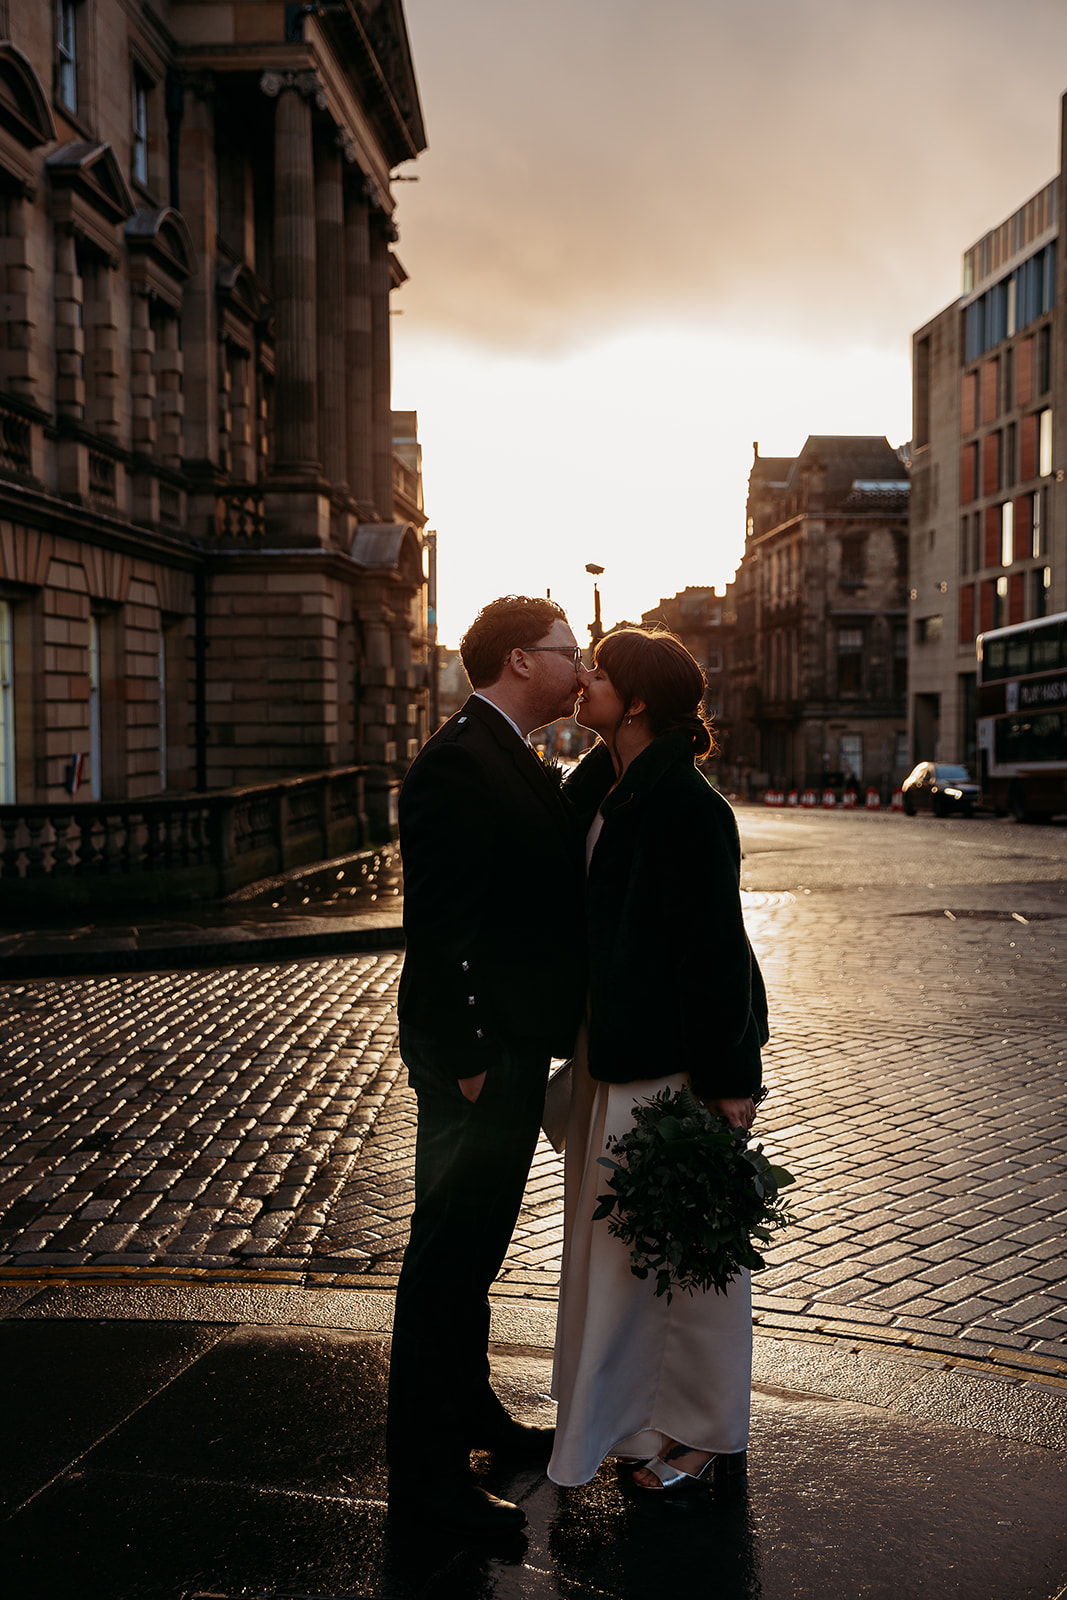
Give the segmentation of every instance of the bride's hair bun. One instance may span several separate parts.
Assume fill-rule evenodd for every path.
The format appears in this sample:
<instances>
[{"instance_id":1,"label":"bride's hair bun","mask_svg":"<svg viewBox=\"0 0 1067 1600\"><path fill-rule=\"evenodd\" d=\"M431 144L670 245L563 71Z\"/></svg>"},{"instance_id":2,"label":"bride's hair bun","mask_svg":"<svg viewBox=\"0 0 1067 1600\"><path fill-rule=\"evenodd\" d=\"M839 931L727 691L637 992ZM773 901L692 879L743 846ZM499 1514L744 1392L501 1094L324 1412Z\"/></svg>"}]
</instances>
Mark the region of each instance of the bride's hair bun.
<instances>
[{"instance_id":1,"label":"bride's hair bun","mask_svg":"<svg viewBox=\"0 0 1067 1600\"><path fill-rule=\"evenodd\" d=\"M674 731L685 731L692 737L695 759L702 759L716 748L713 733L702 706L707 686L704 670L680 640L667 630L651 630L630 625L603 637L597 648L596 660L606 673L625 707L640 699L645 704L653 733L659 735Z\"/></svg>"}]
</instances>

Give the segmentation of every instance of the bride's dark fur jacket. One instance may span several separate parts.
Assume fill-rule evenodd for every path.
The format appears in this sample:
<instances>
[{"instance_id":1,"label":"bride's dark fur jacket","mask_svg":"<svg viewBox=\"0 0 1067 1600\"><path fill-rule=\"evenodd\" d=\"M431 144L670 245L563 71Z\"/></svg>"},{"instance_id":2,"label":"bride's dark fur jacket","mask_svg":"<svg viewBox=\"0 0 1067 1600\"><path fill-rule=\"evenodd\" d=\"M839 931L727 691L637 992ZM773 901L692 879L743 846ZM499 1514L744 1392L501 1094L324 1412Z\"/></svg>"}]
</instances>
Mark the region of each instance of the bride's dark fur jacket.
<instances>
[{"instance_id":1,"label":"bride's dark fur jacket","mask_svg":"<svg viewBox=\"0 0 1067 1600\"><path fill-rule=\"evenodd\" d=\"M601 809L604 820L588 874L588 939L590 986L589 1071L594 1080L620 1083L688 1071L694 1091L704 1100L751 1095L761 1084L761 1047L768 1039L766 990L743 924L739 892L741 844L733 811L694 764L691 734L682 729L659 736L630 763L617 787L610 751L600 742L581 762L562 790L586 830Z\"/></svg>"}]
</instances>

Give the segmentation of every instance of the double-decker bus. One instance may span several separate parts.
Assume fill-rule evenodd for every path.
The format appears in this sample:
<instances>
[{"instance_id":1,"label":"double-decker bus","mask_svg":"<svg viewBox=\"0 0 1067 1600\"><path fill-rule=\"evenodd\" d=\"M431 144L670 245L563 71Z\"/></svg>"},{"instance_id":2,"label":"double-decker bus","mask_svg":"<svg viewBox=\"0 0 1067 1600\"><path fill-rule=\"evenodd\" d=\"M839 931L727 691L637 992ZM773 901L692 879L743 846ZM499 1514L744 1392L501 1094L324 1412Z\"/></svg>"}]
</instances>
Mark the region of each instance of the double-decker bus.
<instances>
[{"instance_id":1,"label":"double-decker bus","mask_svg":"<svg viewBox=\"0 0 1067 1600\"><path fill-rule=\"evenodd\" d=\"M1067 811L1067 612L982 633L977 640L977 735L982 803L1000 812L1010 811L1019 821L1040 821Z\"/></svg>"}]
</instances>

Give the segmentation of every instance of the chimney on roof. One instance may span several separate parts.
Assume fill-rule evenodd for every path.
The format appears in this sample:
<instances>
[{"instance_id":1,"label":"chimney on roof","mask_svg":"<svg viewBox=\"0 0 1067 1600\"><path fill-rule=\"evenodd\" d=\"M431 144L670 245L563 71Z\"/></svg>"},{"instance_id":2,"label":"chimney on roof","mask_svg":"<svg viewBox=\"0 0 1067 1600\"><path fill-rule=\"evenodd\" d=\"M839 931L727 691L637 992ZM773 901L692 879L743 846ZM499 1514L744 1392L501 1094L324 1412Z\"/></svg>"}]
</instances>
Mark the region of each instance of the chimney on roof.
<instances>
[{"instance_id":1,"label":"chimney on roof","mask_svg":"<svg viewBox=\"0 0 1067 1600\"><path fill-rule=\"evenodd\" d=\"M759 459L759 446L758 441L753 441L754 462Z\"/></svg>"}]
</instances>

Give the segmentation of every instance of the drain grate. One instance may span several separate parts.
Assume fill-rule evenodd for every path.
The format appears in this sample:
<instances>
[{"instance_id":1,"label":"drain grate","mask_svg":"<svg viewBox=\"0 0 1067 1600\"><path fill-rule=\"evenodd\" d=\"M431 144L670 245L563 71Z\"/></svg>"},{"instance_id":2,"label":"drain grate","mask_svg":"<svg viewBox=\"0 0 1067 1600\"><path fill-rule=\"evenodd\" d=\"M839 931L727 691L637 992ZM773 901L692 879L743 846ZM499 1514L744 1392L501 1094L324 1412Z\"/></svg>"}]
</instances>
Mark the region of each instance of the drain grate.
<instances>
[{"instance_id":1,"label":"drain grate","mask_svg":"<svg viewBox=\"0 0 1067 1600\"><path fill-rule=\"evenodd\" d=\"M1023 913L999 910L965 909L949 909L945 908L894 913L898 916L956 921L1013 922L1025 925L1038 922L1062 919L1067 912L1044 912L1038 911Z\"/></svg>"},{"instance_id":2,"label":"drain grate","mask_svg":"<svg viewBox=\"0 0 1067 1600\"><path fill-rule=\"evenodd\" d=\"M266 1591L241 1588L237 1590L218 1591L220 1590L187 1592L182 1596L182 1600L381 1600L381 1597L370 1595L364 1591L346 1591L342 1593L319 1594L309 1594L274 1590Z\"/></svg>"}]
</instances>

